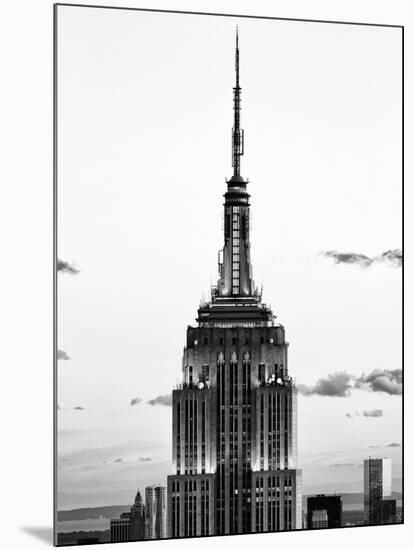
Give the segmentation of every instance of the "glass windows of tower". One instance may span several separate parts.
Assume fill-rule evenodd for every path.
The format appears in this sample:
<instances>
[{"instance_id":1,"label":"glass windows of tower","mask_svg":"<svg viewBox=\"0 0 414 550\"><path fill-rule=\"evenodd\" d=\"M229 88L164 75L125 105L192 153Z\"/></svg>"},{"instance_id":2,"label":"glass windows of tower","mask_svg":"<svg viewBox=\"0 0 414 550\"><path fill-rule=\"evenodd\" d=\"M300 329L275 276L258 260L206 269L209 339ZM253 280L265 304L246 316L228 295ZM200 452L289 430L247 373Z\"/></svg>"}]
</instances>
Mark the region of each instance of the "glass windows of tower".
<instances>
[{"instance_id":1,"label":"glass windows of tower","mask_svg":"<svg viewBox=\"0 0 414 550\"><path fill-rule=\"evenodd\" d=\"M232 210L232 282L233 294L239 294L240 286L240 207L234 206Z\"/></svg>"}]
</instances>

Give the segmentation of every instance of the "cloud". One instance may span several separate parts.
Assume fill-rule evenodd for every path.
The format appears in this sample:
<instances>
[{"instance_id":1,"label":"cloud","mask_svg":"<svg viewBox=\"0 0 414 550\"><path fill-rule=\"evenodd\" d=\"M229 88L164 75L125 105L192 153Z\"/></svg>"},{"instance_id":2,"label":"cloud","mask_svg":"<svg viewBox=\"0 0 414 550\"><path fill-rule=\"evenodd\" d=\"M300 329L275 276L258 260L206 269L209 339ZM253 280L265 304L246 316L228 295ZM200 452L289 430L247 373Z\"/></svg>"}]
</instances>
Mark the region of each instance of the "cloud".
<instances>
[{"instance_id":1,"label":"cloud","mask_svg":"<svg viewBox=\"0 0 414 550\"><path fill-rule=\"evenodd\" d=\"M376 263L382 263L392 267L401 267L403 259L402 252L400 249L392 249L394 250L389 250L371 258L361 253L351 252L339 252L335 250L324 251L320 252L322 256L333 259L335 264L352 264L362 268L366 268Z\"/></svg>"},{"instance_id":2,"label":"cloud","mask_svg":"<svg viewBox=\"0 0 414 550\"><path fill-rule=\"evenodd\" d=\"M77 275L80 271L76 268L74 264L71 264L62 260L58 259L57 262L57 270L58 272L67 273L73 275Z\"/></svg>"},{"instance_id":3,"label":"cloud","mask_svg":"<svg viewBox=\"0 0 414 550\"><path fill-rule=\"evenodd\" d=\"M297 384L297 388L298 392L305 396L316 395L325 396L348 397L353 389L387 393L390 395L402 395L402 369L388 370L381 370L377 369L367 375L363 374L359 377L350 374L344 371L331 374L319 379L315 385L311 386L303 384ZM368 414L370 411L355 412L355 415L372 416ZM349 411L345 416L351 419L352 415Z\"/></svg>"},{"instance_id":4,"label":"cloud","mask_svg":"<svg viewBox=\"0 0 414 550\"><path fill-rule=\"evenodd\" d=\"M84 407L80 406L76 406L72 409L77 410L86 410Z\"/></svg>"},{"instance_id":5,"label":"cloud","mask_svg":"<svg viewBox=\"0 0 414 550\"><path fill-rule=\"evenodd\" d=\"M332 468L336 468L351 467L355 466L355 464L353 463L333 463L335 464L330 464L331 469Z\"/></svg>"},{"instance_id":6,"label":"cloud","mask_svg":"<svg viewBox=\"0 0 414 550\"><path fill-rule=\"evenodd\" d=\"M392 395L402 395L402 369L386 370L377 369L366 375L364 374L360 377L356 379L355 387L359 389L367 389L374 392L383 392Z\"/></svg>"},{"instance_id":7,"label":"cloud","mask_svg":"<svg viewBox=\"0 0 414 550\"><path fill-rule=\"evenodd\" d=\"M138 397L136 397L132 399L130 403L130 406L133 406L138 404L143 401L142 400L142 399Z\"/></svg>"},{"instance_id":8,"label":"cloud","mask_svg":"<svg viewBox=\"0 0 414 550\"><path fill-rule=\"evenodd\" d=\"M122 458L118 458L114 460L114 463L118 463L123 462Z\"/></svg>"},{"instance_id":9,"label":"cloud","mask_svg":"<svg viewBox=\"0 0 414 550\"><path fill-rule=\"evenodd\" d=\"M359 411L355 411L355 415L357 416L372 417L379 417L383 416L383 410L381 409L376 409L372 410L364 410L360 412ZM349 417L347 418L352 418L352 414L348 412L345 416Z\"/></svg>"},{"instance_id":10,"label":"cloud","mask_svg":"<svg viewBox=\"0 0 414 550\"><path fill-rule=\"evenodd\" d=\"M369 445L368 449L369 448L396 448L401 447L401 444L394 442L391 443L386 445Z\"/></svg>"},{"instance_id":11,"label":"cloud","mask_svg":"<svg viewBox=\"0 0 414 550\"><path fill-rule=\"evenodd\" d=\"M142 462L148 462L152 461L152 458L150 457L140 457L138 460Z\"/></svg>"},{"instance_id":12,"label":"cloud","mask_svg":"<svg viewBox=\"0 0 414 550\"><path fill-rule=\"evenodd\" d=\"M347 253L341 253L335 250L325 251L319 253L326 257L333 259L336 264L353 264L357 265L361 267L366 267L370 266L373 260L363 254L351 252Z\"/></svg>"},{"instance_id":13,"label":"cloud","mask_svg":"<svg viewBox=\"0 0 414 550\"><path fill-rule=\"evenodd\" d=\"M57 359L60 360L70 360L70 358L65 351L57 349Z\"/></svg>"},{"instance_id":14,"label":"cloud","mask_svg":"<svg viewBox=\"0 0 414 550\"><path fill-rule=\"evenodd\" d=\"M367 417L382 417L383 415L383 410L381 409L375 409L373 410L366 410L362 411L362 416Z\"/></svg>"},{"instance_id":15,"label":"cloud","mask_svg":"<svg viewBox=\"0 0 414 550\"><path fill-rule=\"evenodd\" d=\"M401 249L392 249L394 250L389 250L376 257L374 261L384 262L393 267L402 267L403 257Z\"/></svg>"},{"instance_id":16,"label":"cloud","mask_svg":"<svg viewBox=\"0 0 414 550\"><path fill-rule=\"evenodd\" d=\"M172 406L172 395L170 394L166 394L164 395L160 395L148 401L147 403L153 406L157 405Z\"/></svg>"},{"instance_id":17,"label":"cloud","mask_svg":"<svg viewBox=\"0 0 414 550\"><path fill-rule=\"evenodd\" d=\"M320 378L313 387L301 384L296 385L299 392L306 396L313 395L328 396L347 397L350 393L352 386L352 376L345 372L337 372L326 376L325 378Z\"/></svg>"}]
</instances>

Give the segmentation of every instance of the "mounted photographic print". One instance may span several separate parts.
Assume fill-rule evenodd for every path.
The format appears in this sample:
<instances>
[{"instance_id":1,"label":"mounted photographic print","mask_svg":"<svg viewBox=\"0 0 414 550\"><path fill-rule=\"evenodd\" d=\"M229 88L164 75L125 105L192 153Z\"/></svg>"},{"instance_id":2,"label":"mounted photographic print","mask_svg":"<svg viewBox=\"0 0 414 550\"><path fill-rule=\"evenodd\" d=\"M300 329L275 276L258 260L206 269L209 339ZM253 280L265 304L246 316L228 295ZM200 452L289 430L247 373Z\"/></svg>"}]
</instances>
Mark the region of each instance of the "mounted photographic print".
<instances>
[{"instance_id":1,"label":"mounted photographic print","mask_svg":"<svg viewBox=\"0 0 414 550\"><path fill-rule=\"evenodd\" d=\"M55 237L55 545L72 545L403 523L402 412L403 377L402 362L402 63L403 29L399 26L64 5L54 6Z\"/></svg>"}]
</instances>

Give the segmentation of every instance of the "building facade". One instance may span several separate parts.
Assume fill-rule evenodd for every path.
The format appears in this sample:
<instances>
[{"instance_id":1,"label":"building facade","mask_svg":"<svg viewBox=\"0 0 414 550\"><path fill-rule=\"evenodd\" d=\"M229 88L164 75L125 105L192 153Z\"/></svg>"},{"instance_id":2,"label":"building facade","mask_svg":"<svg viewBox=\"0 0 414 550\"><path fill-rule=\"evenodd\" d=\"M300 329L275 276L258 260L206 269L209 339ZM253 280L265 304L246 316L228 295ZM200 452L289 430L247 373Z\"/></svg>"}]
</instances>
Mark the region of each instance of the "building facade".
<instances>
[{"instance_id":1,"label":"building facade","mask_svg":"<svg viewBox=\"0 0 414 550\"><path fill-rule=\"evenodd\" d=\"M307 529L332 528L337 528L342 526L342 500L340 495L317 495L307 498Z\"/></svg>"},{"instance_id":2,"label":"building facade","mask_svg":"<svg viewBox=\"0 0 414 550\"><path fill-rule=\"evenodd\" d=\"M369 458L364 461L364 519L366 524L378 524L383 523L384 511L392 509L386 504L382 504L382 502L391 499L392 493L392 463L390 458Z\"/></svg>"},{"instance_id":3,"label":"building facade","mask_svg":"<svg viewBox=\"0 0 414 550\"><path fill-rule=\"evenodd\" d=\"M374 519L374 523L379 524L393 524L397 522L397 508L395 499L382 499L376 508L375 513Z\"/></svg>"},{"instance_id":4,"label":"building facade","mask_svg":"<svg viewBox=\"0 0 414 550\"><path fill-rule=\"evenodd\" d=\"M142 497L139 490L130 511L130 528L129 539L130 541L143 540L145 537L145 509Z\"/></svg>"},{"instance_id":5,"label":"building facade","mask_svg":"<svg viewBox=\"0 0 414 550\"><path fill-rule=\"evenodd\" d=\"M227 182L224 206L224 248L219 254L219 279L211 294L211 300L199 306L196 327L188 326L182 365L182 382L173 392L173 474L168 479L168 537L178 537L300 529L302 521L301 494L301 473L297 468L297 391L288 371L288 347L283 326L276 323L274 314L262 301L262 296L253 282L250 258L250 196L247 190L248 182L240 174L240 161L244 151L244 133L240 126L239 49L236 37L236 84L234 88L234 122L232 140L233 176Z\"/></svg>"},{"instance_id":6,"label":"building facade","mask_svg":"<svg viewBox=\"0 0 414 550\"><path fill-rule=\"evenodd\" d=\"M140 491L138 491L133 504L129 512L122 513L120 517L116 518L110 520L110 534L111 542L121 542L141 540L145 538L145 510Z\"/></svg>"},{"instance_id":7,"label":"building facade","mask_svg":"<svg viewBox=\"0 0 414 550\"><path fill-rule=\"evenodd\" d=\"M167 537L167 517L166 494L166 487L159 485L150 486L145 488L145 498L146 502L145 509L145 539L162 539Z\"/></svg>"},{"instance_id":8,"label":"building facade","mask_svg":"<svg viewBox=\"0 0 414 550\"><path fill-rule=\"evenodd\" d=\"M110 520L110 530L111 542L124 542L129 541L130 531L130 512L126 512L121 514L120 518L115 518Z\"/></svg>"}]
</instances>

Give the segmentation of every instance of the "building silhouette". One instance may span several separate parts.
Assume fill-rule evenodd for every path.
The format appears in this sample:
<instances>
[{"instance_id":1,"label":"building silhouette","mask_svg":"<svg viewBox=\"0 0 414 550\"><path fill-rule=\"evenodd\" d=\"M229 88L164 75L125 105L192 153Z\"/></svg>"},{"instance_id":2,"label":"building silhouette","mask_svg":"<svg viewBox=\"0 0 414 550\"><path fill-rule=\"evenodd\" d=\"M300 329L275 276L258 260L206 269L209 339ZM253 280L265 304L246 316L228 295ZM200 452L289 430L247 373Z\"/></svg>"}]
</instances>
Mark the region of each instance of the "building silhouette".
<instances>
[{"instance_id":1,"label":"building silhouette","mask_svg":"<svg viewBox=\"0 0 414 550\"><path fill-rule=\"evenodd\" d=\"M139 490L136 495L134 503L131 508L130 513L130 526L129 539L130 541L143 540L145 537L145 509L142 497Z\"/></svg>"},{"instance_id":2,"label":"building silhouette","mask_svg":"<svg viewBox=\"0 0 414 550\"><path fill-rule=\"evenodd\" d=\"M130 512L125 512L121 514L120 518L115 518L110 520L110 528L111 542L124 542L129 541L130 525Z\"/></svg>"},{"instance_id":3,"label":"building silhouette","mask_svg":"<svg viewBox=\"0 0 414 550\"><path fill-rule=\"evenodd\" d=\"M134 503L129 512L123 512L119 518L110 519L110 532L111 542L122 542L140 540L144 539L145 531L145 511L140 491L138 491L136 495Z\"/></svg>"},{"instance_id":4,"label":"building silhouette","mask_svg":"<svg viewBox=\"0 0 414 550\"><path fill-rule=\"evenodd\" d=\"M337 528L342 526L342 500L340 495L317 495L307 498L307 529L332 528Z\"/></svg>"},{"instance_id":5,"label":"building silhouette","mask_svg":"<svg viewBox=\"0 0 414 550\"><path fill-rule=\"evenodd\" d=\"M391 500L392 492L392 463L390 458L369 458L364 461L364 519L366 524L396 523L396 501Z\"/></svg>"},{"instance_id":6,"label":"building silhouette","mask_svg":"<svg viewBox=\"0 0 414 550\"><path fill-rule=\"evenodd\" d=\"M145 539L161 539L167 537L167 519L166 486L155 485L146 487L145 492L145 498L146 502L145 509Z\"/></svg>"},{"instance_id":7,"label":"building silhouette","mask_svg":"<svg viewBox=\"0 0 414 550\"><path fill-rule=\"evenodd\" d=\"M395 499L385 499L381 500L375 510L374 523L379 524L392 524L397 522L397 508Z\"/></svg>"},{"instance_id":8,"label":"building silhouette","mask_svg":"<svg viewBox=\"0 0 414 550\"><path fill-rule=\"evenodd\" d=\"M240 161L244 151L244 133L240 126L239 48L236 36L236 83L234 89L234 123L232 137L233 176L227 182L224 207L224 248L219 254L219 279L216 287L212 287L211 301L199 304L196 327L188 326L183 359L182 382L173 392L173 475L168 476L168 536L177 537L301 529L302 522L301 472L297 468L297 391L288 371L288 347L283 326L276 323L274 314L262 301L262 296L253 282L250 258L250 196L247 190L248 181L241 176Z\"/></svg>"}]
</instances>

